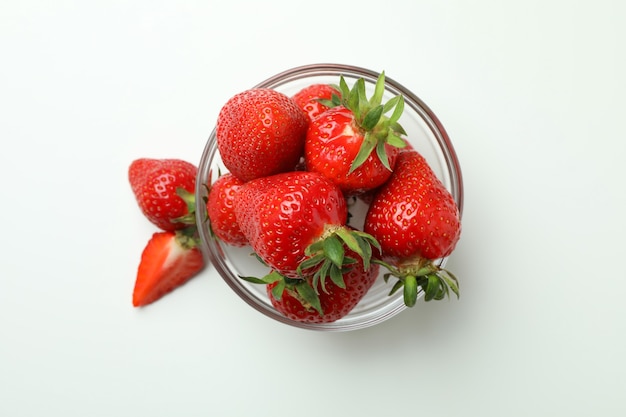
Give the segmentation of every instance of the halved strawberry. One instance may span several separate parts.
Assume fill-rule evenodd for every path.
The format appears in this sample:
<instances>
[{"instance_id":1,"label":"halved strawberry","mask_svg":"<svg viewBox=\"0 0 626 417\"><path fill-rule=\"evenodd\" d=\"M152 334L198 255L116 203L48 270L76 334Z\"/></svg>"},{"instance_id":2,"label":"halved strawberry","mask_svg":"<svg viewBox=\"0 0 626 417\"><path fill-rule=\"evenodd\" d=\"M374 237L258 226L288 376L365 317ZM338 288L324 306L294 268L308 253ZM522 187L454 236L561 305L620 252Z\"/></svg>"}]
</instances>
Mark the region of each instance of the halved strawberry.
<instances>
[{"instance_id":1,"label":"halved strawberry","mask_svg":"<svg viewBox=\"0 0 626 417\"><path fill-rule=\"evenodd\" d=\"M132 300L135 307L148 305L162 297L188 281L204 268L203 257L194 238L183 231L166 231L154 233L143 251L138 269Z\"/></svg>"}]
</instances>

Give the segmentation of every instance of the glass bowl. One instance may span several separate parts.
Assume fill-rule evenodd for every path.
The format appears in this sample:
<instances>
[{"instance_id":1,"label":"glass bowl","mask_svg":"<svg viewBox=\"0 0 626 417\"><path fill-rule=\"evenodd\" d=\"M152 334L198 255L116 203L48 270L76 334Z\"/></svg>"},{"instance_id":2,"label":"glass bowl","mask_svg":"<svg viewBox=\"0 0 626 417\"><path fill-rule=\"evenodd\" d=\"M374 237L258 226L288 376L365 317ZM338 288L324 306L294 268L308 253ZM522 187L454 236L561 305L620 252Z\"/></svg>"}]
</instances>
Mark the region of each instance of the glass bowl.
<instances>
[{"instance_id":1,"label":"glass bowl","mask_svg":"<svg viewBox=\"0 0 626 417\"><path fill-rule=\"evenodd\" d=\"M347 331L369 327L389 319L406 309L401 291L388 295L394 282L385 283L382 277L385 271L382 267L379 277L364 299L345 317L332 323L315 324L293 321L275 310L267 296L265 286L244 281L239 276L264 276L269 271L252 254L251 247L234 247L213 238L206 218L205 198L207 194L205 184L215 181L218 172L227 172L218 153L215 129L208 139L198 167L198 178L196 188L196 210L203 253L223 279L242 300L269 318L299 328L323 331ZM462 212L463 196L463 186L460 166L452 144L443 126L434 114L420 98L397 82L386 76L386 88L384 101L396 95L404 95L405 108L400 122L406 131L409 143L425 157L439 178L451 193ZM290 97L306 86L317 83L338 84L341 74L351 87L358 78L364 78L370 97L379 73L368 69L348 65L334 64L313 64L285 70L253 87L276 89ZM353 217L349 224L359 226L365 214L365 204L356 198L350 210ZM446 258L436 261L441 267L446 263ZM249 87L244 86L241 91Z\"/></svg>"}]
</instances>

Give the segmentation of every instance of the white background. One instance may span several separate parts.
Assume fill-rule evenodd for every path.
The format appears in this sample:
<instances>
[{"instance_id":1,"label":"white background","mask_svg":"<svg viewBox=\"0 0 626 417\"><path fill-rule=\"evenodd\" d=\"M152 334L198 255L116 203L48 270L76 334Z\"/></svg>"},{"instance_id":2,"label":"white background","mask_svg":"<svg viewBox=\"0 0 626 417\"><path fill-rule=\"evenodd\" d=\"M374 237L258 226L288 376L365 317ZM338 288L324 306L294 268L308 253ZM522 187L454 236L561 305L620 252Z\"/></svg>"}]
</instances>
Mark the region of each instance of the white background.
<instances>
[{"instance_id":1,"label":"white background","mask_svg":"<svg viewBox=\"0 0 626 417\"><path fill-rule=\"evenodd\" d=\"M625 5L619 0L431 1L318 1L310 3L267 1L20 1L0 4L0 158L2 238L0 261L0 416L318 416L322 415L535 416L624 416L626 378L626 276L623 266L626 230L625 155ZM140 252L154 228L140 216L126 179L128 164L137 157L177 157L197 163L221 105L232 95L290 67L319 62L337 62L381 70L419 95L441 119L454 143L462 165L466 195L462 239L447 266L461 278L461 299L419 305L372 329L336 334L303 331L273 322L244 304L210 268L180 289L146 309L133 309L130 299Z\"/></svg>"}]
</instances>

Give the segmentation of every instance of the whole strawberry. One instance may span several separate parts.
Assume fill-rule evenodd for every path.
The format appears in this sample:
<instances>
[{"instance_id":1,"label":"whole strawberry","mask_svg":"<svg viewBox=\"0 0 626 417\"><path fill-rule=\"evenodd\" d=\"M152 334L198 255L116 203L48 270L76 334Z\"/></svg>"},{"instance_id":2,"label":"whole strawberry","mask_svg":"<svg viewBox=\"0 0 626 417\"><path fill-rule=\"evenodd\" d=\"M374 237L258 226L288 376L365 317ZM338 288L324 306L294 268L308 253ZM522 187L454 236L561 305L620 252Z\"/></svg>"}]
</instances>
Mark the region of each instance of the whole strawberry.
<instances>
[{"instance_id":1,"label":"whole strawberry","mask_svg":"<svg viewBox=\"0 0 626 417\"><path fill-rule=\"evenodd\" d=\"M280 92L270 89L255 88L237 94L227 101L219 112L216 128L217 146L225 167L234 175L243 181L293 170L300 160L303 152L305 135L308 123L306 115L291 98Z\"/></svg>"},{"instance_id":2,"label":"whole strawberry","mask_svg":"<svg viewBox=\"0 0 626 417\"><path fill-rule=\"evenodd\" d=\"M270 267L288 278L301 278L321 272L315 279L323 281L327 276L340 275L346 263L344 244L359 255L368 268L371 255L371 245L378 246L370 236L346 226L348 214L346 201L340 189L325 177L317 173L302 171L293 171L253 180L240 186L235 199L235 214L240 227L256 254Z\"/></svg>"},{"instance_id":3,"label":"whole strawberry","mask_svg":"<svg viewBox=\"0 0 626 417\"><path fill-rule=\"evenodd\" d=\"M458 295L458 283L453 274L435 265L433 261L451 254L460 238L461 228L460 212L453 197L437 177L422 155L413 150L406 150L399 154L395 170L391 178L375 195L370 205L365 219L364 230L378 240L390 274L400 278L391 292L403 287L405 303L409 306L415 305L419 286L425 291L425 300L442 299L448 294L450 288Z\"/></svg>"},{"instance_id":4,"label":"whole strawberry","mask_svg":"<svg viewBox=\"0 0 626 417\"><path fill-rule=\"evenodd\" d=\"M295 102L305 113L310 121L323 112L329 109L329 105L323 104L322 100L332 101L333 95L340 96L340 92L334 87L328 84L312 84L300 90L292 97Z\"/></svg>"},{"instance_id":5,"label":"whole strawberry","mask_svg":"<svg viewBox=\"0 0 626 417\"><path fill-rule=\"evenodd\" d=\"M234 205L235 195L238 189L244 182L239 179L230 173L226 173L218 178L211 186L209 192L207 200L207 208L208 216L212 233L219 239L228 244L239 247L244 246L248 243L239 226L234 211Z\"/></svg>"},{"instance_id":6,"label":"whole strawberry","mask_svg":"<svg viewBox=\"0 0 626 417\"><path fill-rule=\"evenodd\" d=\"M142 158L133 161L129 166L128 177L130 185L140 209L147 219L159 228L165 231L179 230L195 224L194 209L194 197L197 169L195 165L179 159L156 159Z\"/></svg>"},{"instance_id":7,"label":"whole strawberry","mask_svg":"<svg viewBox=\"0 0 626 417\"><path fill-rule=\"evenodd\" d=\"M295 321L311 323L330 323L345 317L363 299L378 277L379 269L378 264L373 264L366 270L360 262L350 267L342 276L343 281L337 283L333 281L326 283L325 287L316 291L312 291L311 279L305 280L299 280L279 279L267 285L267 293L274 308L285 316ZM347 250L346 255L355 258L359 256Z\"/></svg>"},{"instance_id":8,"label":"whole strawberry","mask_svg":"<svg viewBox=\"0 0 626 417\"><path fill-rule=\"evenodd\" d=\"M305 144L305 165L308 170L323 174L339 186L346 195L356 195L375 188L383 184L391 175L399 149L407 145L401 137L405 132L398 122L403 112L404 104L402 96L397 96L382 104L385 76L382 72L377 81L374 93L370 99L366 98L364 78L359 78L350 90L342 76L340 80L340 95L334 95L331 101L321 101L331 108L313 118L308 127ZM392 110L392 114L389 118L385 114Z\"/></svg>"}]
</instances>

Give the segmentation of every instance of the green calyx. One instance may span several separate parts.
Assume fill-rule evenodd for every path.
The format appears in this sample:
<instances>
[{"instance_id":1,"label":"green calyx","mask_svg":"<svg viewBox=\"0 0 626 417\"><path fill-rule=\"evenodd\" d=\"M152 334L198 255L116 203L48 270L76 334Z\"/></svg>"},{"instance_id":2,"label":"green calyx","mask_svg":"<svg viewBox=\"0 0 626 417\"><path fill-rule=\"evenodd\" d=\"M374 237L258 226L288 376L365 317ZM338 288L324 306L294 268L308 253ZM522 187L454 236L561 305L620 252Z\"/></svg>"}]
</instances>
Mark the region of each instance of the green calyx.
<instances>
[{"instance_id":1,"label":"green calyx","mask_svg":"<svg viewBox=\"0 0 626 417\"><path fill-rule=\"evenodd\" d=\"M364 163L374 150L381 162L387 169L391 170L389 163L385 146L387 144L399 148L406 147L406 142L400 137L407 134L399 122L404 109L404 99L402 95L395 96L386 102L382 102L385 89L385 75L383 70L377 79L372 97L367 98L364 78L359 78L351 88L347 84L343 76L340 76L340 84L332 86L340 92L341 96L333 95L331 100L319 100L329 107L344 106L353 112L357 123L364 133L364 139L357 155L351 165L349 172L352 172ZM391 116L385 115L392 111Z\"/></svg>"},{"instance_id":2,"label":"green calyx","mask_svg":"<svg viewBox=\"0 0 626 417\"><path fill-rule=\"evenodd\" d=\"M196 225L195 208L195 194L186 190L181 187L176 188L176 194L184 201L187 206L187 214L172 220L172 222L179 223L183 223L187 225Z\"/></svg>"},{"instance_id":3,"label":"green calyx","mask_svg":"<svg viewBox=\"0 0 626 417\"><path fill-rule=\"evenodd\" d=\"M256 284L276 284L272 290L272 295L276 300L280 300L285 290L301 302L306 309L315 309L322 317L323 313L319 296L320 290L326 293L327 278L340 288L346 288L343 275L360 261L366 271L374 261L372 257L372 246L380 250L379 242L372 236L364 232L344 226L328 228L322 238L311 244L304 251L306 258L299 266L297 271L301 278L288 278L274 270L261 278L250 276L239 276L240 279ZM360 260L346 255L346 247L358 256ZM258 260L263 263L262 259L255 254Z\"/></svg>"},{"instance_id":4,"label":"green calyx","mask_svg":"<svg viewBox=\"0 0 626 417\"><path fill-rule=\"evenodd\" d=\"M196 222L195 213L195 195L181 187L176 188L176 194L184 201L187 206L187 214L172 220L175 223L183 223L185 227L176 231L176 240L181 246L187 249L191 249L200 246L200 244Z\"/></svg>"},{"instance_id":5,"label":"green calyx","mask_svg":"<svg viewBox=\"0 0 626 417\"><path fill-rule=\"evenodd\" d=\"M361 231L345 227L339 227L329 231L324 237L308 246L303 253L308 257L298 266L298 273L304 277L308 270L313 270L312 281L313 288L317 290L318 284L325 293L326 291L325 283L327 278L340 288L345 288L343 276L358 260L345 255L345 246L359 256L365 270L369 269L372 257L372 245L380 250L380 245L373 236Z\"/></svg>"},{"instance_id":6,"label":"green calyx","mask_svg":"<svg viewBox=\"0 0 626 417\"><path fill-rule=\"evenodd\" d=\"M375 261L379 264L385 267L389 272L384 275L385 282L389 281L391 276L398 278L388 295L392 295L402 288L405 306L412 307L416 304L417 297L421 289L424 293L424 301L441 300L450 296L450 290L459 298L460 294L459 289L458 280L455 275L448 270L439 267L435 265L430 261L425 260L417 266L402 267L398 268L381 261Z\"/></svg>"},{"instance_id":7,"label":"green calyx","mask_svg":"<svg viewBox=\"0 0 626 417\"><path fill-rule=\"evenodd\" d=\"M287 278L278 272L273 270L262 278L247 276L239 276L239 278L248 282L255 284L267 285L276 283L271 292L275 299L280 301L285 291L287 291L301 303L304 308L309 309L313 309L323 316L324 314L318 293L313 287L310 282L305 279L297 279Z\"/></svg>"},{"instance_id":8,"label":"green calyx","mask_svg":"<svg viewBox=\"0 0 626 417\"><path fill-rule=\"evenodd\" d=\"M176 230L175 233L176 237L175 238L178 244L182 247L186 249L192 249L200 246L199 237L197 231L197 227L193 224L182 229Z\"/></svg>"}]
</instances>

